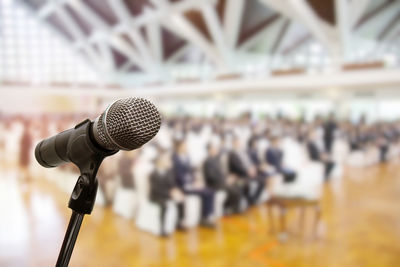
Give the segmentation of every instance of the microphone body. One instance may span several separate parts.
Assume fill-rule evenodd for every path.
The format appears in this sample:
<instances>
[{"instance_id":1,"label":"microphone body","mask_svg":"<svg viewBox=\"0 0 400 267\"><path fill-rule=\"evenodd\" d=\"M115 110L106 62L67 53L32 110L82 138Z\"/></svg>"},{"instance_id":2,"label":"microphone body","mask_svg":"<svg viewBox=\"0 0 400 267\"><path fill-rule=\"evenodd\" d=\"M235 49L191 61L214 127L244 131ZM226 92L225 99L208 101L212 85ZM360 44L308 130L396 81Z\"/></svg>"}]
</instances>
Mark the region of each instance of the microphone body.
<instances>
[{"instance_id":1,"label":"microphone body","mask_svg":"<svg viewBox=\"0 0 400 267\"><path fill-rule=\"evenodd\" d=\"M47 168L56 167L65 163L72 162L76 163L87 154L95 153L102 155L114 154L120 150L132 150L140 147L154 137L157 133L161 125L161 117L154 105L145 99L137 98L120 99L113 103L99 116L94 121L86 120L80 123L73 128L62 132L56 135L43 140L35 147L35 156L40 165ZM81 144L84 139L86 145Z\"/></svg>"},{"instance_id":2,"label":"microphone body","mask_svg":"<svg viewBox=\"0 0 400 267\"><path fill-rule=\"evenodd\" d=\"M107 154L111 152L115 153L118 151L111 151L104 149L96 142L91 133L92 132L93 124L90 120L85 120L74 127L58 134L43 140L35 147L35 156L38 163L44 167L49 168L56 167L66 163L72 162L77 163L88 154L94 153ZM75 150L84 150L79 153Z\"/></svg>"},{"instance_id":3,"label":"microphone body","mask_svg":"<svg viewBox=\"0 0 400 267\"><path fill-rule=\"evenodd\" d=\"M36 147L35 152L35 156L40 165L47 168L56 167L64 163L70 162L67 155L67 148L71 134L72 136L76 128L70 129L62 132L56 135L46 139L40 142Z\"/></svg>"}]
</instances>

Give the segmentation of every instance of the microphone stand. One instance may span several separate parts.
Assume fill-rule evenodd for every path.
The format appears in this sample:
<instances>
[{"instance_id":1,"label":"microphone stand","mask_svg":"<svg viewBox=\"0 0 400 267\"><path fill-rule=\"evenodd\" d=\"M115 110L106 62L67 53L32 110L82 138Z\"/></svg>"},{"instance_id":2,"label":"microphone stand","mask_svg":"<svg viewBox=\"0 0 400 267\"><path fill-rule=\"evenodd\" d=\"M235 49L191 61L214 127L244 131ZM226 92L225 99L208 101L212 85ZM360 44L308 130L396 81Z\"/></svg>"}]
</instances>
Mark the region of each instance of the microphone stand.
<instances>
[{"instance_id":1,"label":"microphone stand","mask_svg":"<svg viewBox=\"0 0 400 267\"><path fill-rule=\"evenodd\" d=\"M72 214L70 220L64 239L58 258L56 265L57 266L68 266L72 253L75 244L80 228L81 224L83 220L84 214L81 214L74 211L72 211Z\"/></svg>"},{"instance_id":2,"label":"microphone stand","mask_svg":"<svg viewBox=\"0 0 400 267\"><path fill-rule=\"evenodd\" d=\"M69 200L68 207L72 209L72 213L57 261L56 267L67 267L69 263L75 244L83 219L85 214L91 214L95 202L98 186L96 175L101 163L105 157L115 154L118 151L106 151L98 147L93 141L91 130L92 129L90 120L86 120L75 126L76 133L72 138L71 144L68 148L68 158L80 169L80 174Z\"/></svg>"}]
</instances>

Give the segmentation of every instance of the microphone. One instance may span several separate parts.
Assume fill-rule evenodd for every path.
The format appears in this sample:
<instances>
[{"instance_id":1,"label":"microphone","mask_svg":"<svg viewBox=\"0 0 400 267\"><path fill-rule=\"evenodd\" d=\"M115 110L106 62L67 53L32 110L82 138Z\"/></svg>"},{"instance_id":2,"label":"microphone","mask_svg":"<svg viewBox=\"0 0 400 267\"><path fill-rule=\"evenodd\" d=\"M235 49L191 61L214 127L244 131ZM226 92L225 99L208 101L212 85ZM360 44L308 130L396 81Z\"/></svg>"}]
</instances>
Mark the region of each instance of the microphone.
<instances>
[{"instance_id":1,"label":"microphone","mask_svg":"<svg viewBox=\"0 0 400 267\"><path fill-rule=\"evenodd\" d=\"M67 266L69 262L84 215L92 212L97 194L98 182L96 175L103 159L116 153L120 150L132 150L140 147L152 139L157 133L161 125L161 116L155 106L147 100L139 98L128 98L115 101L98 117L93 122L87 119L73 128L41 141L35 148L35 156L40 165L48 168L55 167L65 163L72 162L79 168L80 174L70 197L68 205L73 211L64 239L57 262L55 266Z\"/></svg>"},{"instance_id":2,"label":"microphone","mask_svg":"<svg viewBox=\"0 0 400 267\"><path fill-rule=\"evenodd\" d=\"M86 120L80 123L73 128L43 140L35 147L35 157L39 164L47 168L56 167L65 163L72 162L80 166L88 158L108 156L114 154L120 150L132 150L140 147L149 141L156 135L160 128L161 124L161 116L156 107L150 101L140 98L129 98L117 100L113 103L99 116L94 121Z\"/></svg>"}]
</instances>

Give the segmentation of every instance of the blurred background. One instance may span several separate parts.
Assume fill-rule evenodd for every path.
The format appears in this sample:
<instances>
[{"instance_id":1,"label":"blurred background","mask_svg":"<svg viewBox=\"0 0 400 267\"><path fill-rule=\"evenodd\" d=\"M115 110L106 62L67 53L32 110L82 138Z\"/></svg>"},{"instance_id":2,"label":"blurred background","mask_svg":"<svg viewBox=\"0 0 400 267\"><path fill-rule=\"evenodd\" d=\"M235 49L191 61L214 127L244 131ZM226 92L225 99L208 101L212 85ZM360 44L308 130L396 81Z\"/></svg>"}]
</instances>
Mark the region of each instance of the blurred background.
<instances>
[{"instance_id":1,"label":"blurred background","mask_svg":"<svg viewBox=\"0 0 400 267\"><path fill-rule=\"evenodd\" d=\"M55 263L70 215L68 200L79 174L74 166L69 165L47 170L36 163L33 152L38 141L72 127L86 118L95 119L114 100L129 97L142 97L150 100L160 109L163 123L158 135L141 149L130 152L121 152L105 160L98 174L99 189L94 212L85 218L71 261L72 266L395 266L400 260L400 179L399 175L400 139L400 0L97 0L0 0L0 266L47 266Z\"/></svg>"}]
</instances>

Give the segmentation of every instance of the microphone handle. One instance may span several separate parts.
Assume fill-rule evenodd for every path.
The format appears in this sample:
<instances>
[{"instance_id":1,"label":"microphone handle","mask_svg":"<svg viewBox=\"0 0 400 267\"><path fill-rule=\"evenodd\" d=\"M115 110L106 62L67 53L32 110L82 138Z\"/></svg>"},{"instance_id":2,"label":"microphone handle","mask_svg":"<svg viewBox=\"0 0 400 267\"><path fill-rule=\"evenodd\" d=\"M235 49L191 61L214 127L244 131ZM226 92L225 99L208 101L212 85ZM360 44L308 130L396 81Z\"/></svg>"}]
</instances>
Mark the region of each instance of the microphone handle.
<instances>
[{"instance_id":1,"label":"microphone handle","mask_svg":"<svg viewBox=\"0 0 400 267\"><path fill-rule=\"evenodd\" d=\"M60 165L71 161L67 158L67 150L68 144L70 137L75 130L74 128L62 132L58 134L43 140L36 146L35 151L35 156L40 165L47 168L56 167Z\"/></svg>"}]
</instances>

